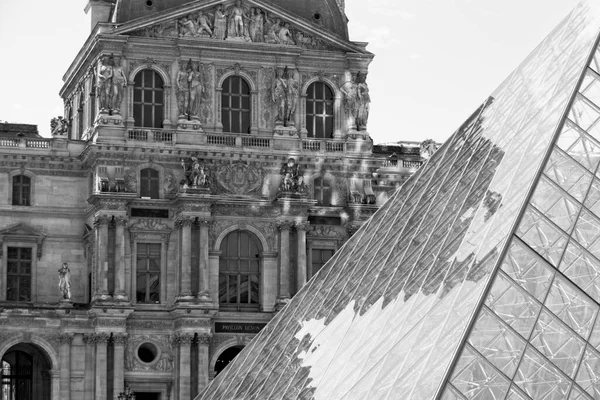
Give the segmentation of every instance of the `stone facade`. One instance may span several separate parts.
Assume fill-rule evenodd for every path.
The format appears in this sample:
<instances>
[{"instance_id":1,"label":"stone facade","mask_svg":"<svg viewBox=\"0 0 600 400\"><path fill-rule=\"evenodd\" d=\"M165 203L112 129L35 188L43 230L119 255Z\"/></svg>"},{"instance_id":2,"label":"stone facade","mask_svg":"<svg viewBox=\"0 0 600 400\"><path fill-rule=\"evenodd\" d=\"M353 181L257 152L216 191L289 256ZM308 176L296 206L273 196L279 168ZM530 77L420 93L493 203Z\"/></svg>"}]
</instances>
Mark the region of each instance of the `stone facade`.
<instances>
[{"instance_id":1,"label":"stone facade","mask_svg":"<svg viewBox=\"0 0 600 400\"><path fill-rule=\"evenodd\" d=\"M373 56L360 43L350 42L271 3L256 1L241 3L244 13L257 12L288 25L295 39L287 43L256 42L244 36L222 40L199 30L202 12L214 18L215 8L199 1L120 24L108 24L105 1L91 1L89 8L99 23L66 74L61 96L65 99L65 117L52 120L52 139L5 134L0 140L0 226L0 358L15 350L37 354L43 359L43 399L113 399L128 386L137 393L161 399L192 399L212 379L225 351L242 348L371 215L424 162L418 142L374 147L366 126L365 110L352 97ZM249 86L241 124L249 129L235 132L236 111L224 112L224 99L235 97L225 85L233 81ZM315 87L330 89L332 97L322 120L313 112ZM68 264L70 293L58 288L60 267ZM330 119L323 135L306 125ZM195 21L193 34L181 33L187 21ZM162 81L148 90L146 77ZM230 14L237 3L225 2ZM194 81L203 88L194 94Z\"/></svg>"}]
</instances>

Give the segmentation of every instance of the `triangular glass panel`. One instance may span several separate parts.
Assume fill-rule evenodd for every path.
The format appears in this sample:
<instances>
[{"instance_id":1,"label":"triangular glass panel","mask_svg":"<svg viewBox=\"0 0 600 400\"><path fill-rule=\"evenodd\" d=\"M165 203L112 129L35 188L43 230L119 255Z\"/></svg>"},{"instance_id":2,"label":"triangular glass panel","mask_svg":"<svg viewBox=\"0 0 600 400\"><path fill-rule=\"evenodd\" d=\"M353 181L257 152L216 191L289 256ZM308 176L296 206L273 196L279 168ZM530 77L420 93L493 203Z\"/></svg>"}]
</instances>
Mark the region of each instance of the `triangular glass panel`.
<instances>
[{"instance_id":1,"label":"triangular glass panel","mask_svg":"<svg viewBox=\"0 0 600 400\"><path fill-rule=\"evenodd\" d=\"M560 370L555 367L546 359L531 348L528 348L520 365L514 381L526 393L533 399L556 400L564 400L568 395L572 382L558 371Z\"/></svg>"},{"instance_id":2,"label":"triangular glass panel","mask_svg":"<svg viewBox=\"0 0 600 400\"><path fill-rule=\"evenodd\" d=\"M576 382L582 388L591 396L595 399L600 399L600 353L591 347L588 346L586 350L578 372Z\"/></svg>"},{"instance_id":3,"label":"triangular glass panel","mask_svg":"<svg viewBox=\"0 0 600 400\"><path fill-rule=\"evenodd\" d=\"M600 145L586 133L570 121L567 121L564 126L561 134L557 142L557 146L574 159L593 173L595 172L600 160Z\"/></svg>"},{"instance_id":4,"label":"triangular glass panel","mask_svg":"<svg viewBox=\"0 0 600 400\"><path fill-rule=\"evenodd\" d=\"M583 290L597 302L600 302L600 261L590 254L575 242L571 241L567 248L561 263L560 269L566 276Z\"/></svg>"}]
</instances>

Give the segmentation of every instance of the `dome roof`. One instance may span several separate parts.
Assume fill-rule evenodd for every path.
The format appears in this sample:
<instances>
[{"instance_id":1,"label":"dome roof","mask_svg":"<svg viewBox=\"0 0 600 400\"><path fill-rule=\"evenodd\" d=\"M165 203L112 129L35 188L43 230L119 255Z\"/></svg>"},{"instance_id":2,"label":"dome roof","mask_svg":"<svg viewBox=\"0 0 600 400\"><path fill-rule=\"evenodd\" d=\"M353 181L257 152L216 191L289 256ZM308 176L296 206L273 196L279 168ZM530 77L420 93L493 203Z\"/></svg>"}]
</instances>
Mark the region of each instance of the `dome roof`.
<instances>
[{"instance_id":1,"label":"dome roof","mask_svg":"<svg viewBox=\"0 0 600 400\"><path fill-rule=\"evenodd\" d=\"M284 9L305 19L321 26L325 29L345 39L348 39L347 22L346 17L335 0L304 0L300 1L296 0L260 0L266 4L270 4ZM113 22L120 23L124 23L135 19L152 15L194 2L189 0L119 0L114 11ZM203 1L195 1L199 4Z\"/></svg>"}]
</instances>

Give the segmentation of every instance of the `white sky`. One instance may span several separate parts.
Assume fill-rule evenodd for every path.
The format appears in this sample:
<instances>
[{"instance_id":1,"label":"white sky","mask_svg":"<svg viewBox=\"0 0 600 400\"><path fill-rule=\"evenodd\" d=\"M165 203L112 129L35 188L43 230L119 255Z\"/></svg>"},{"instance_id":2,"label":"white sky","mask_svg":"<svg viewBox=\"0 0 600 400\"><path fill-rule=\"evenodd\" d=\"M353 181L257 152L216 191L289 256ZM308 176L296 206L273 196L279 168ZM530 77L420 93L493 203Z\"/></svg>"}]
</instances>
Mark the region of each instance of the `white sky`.
<instances>
[{"instance_id":1,"label":"white sky","mask_svg":"<svg viewBox=\"0 0 600 400\"><path fill-rule=\"evenodd\" d=\"M376 143L395 141L420 141L431 138L442 142L455 130L576 4L576 0L345 0L351 40L371 42L368 49L377 56L370 67L368 82L372 99L369 132ZM63 105L58 93L62 85L62 77L89 33L89 17L83 13L87 0L0 0L0 50L3 58L0 64L0 120L37 124L42 135L49 136L51 118L63 114Z\"/></svg>"}]
</instances>

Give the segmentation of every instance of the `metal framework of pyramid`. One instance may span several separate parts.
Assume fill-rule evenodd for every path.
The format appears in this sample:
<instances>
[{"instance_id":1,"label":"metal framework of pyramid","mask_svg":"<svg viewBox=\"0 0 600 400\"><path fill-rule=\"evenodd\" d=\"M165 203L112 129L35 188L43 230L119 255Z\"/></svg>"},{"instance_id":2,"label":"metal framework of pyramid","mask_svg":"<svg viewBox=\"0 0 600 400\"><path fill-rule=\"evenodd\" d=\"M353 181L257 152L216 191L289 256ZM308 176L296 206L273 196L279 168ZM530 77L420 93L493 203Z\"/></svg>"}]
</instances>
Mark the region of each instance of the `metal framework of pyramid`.
<instances>
[{"instance_id":1,"label":"metal framework of pyramid","mask_svg":"<svg viewBox=\"0 0 600 400\"><path fill-rule=\"evenodd\" d=\"M487 399L600 399L600 147L600 52L597 48L600 28L600 1L590 0L577 6L424 166L367 222L198 398L204 400L349 399Z\"/></svg>"}]
</instances>

